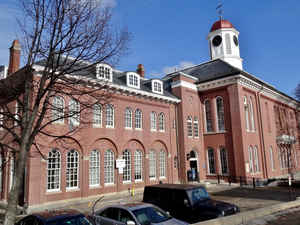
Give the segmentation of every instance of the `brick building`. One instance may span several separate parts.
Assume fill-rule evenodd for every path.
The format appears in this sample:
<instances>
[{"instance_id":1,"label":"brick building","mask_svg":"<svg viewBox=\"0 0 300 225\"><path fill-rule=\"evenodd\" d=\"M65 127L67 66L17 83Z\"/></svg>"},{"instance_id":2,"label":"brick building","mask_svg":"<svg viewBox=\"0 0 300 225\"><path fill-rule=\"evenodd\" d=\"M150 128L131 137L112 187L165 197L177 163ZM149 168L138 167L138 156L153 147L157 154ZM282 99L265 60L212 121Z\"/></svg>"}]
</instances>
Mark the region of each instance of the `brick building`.
<instances>
[{"instance_id":1,"label":"brick building","mask_svg":"<svg viewBox=\"0 0 300 225\"><path fill-rule=\"evenodd\" d=\"M239 49L238 32L229 21L219 20L212 27L208 36L211 60L207 62L166 75L161 79L147 79L142 64L138 65L137 71L123 72L119 71L107 64L97 64L92 72L84 73L86 77L94 82L106 81L109 88L114 88L114 93L109 103L97 104L89 114L85 115L85 120L90 120L91 124L81 129L73 136L80 142L80 146L59 146L49 138L39 137L37 141L41 146L41 151L48 159L43 159L39 153L33 150L25 172L24 193L22 197L29 208L33 208L66 200L76 200L113 192L124 191L133 188L141 188L147 185L162 182L176 183L194 180L201 181L217 179L217 175L222 175L222 179L227 180L229 176L268 179L287 175L289 171L300 171L299 126L299 118L298 102L289 96L279 91L271 85L244 71ZM3 167L0 175L1 183L1 197L5 202L10 187L14 161L12 157ZM19 73L20 53L20 44L14 40L10 53L10 64L8 70L8 78L16 78ZM72 126L80 126L82 118L58 119L47 131L67 131ZM53 104L63 109L76 110L81 106L69 98L56 96L53 100ZM36 75L43 69L43 63L34 66ZM53 117L65 110L52 110ZM1 160L9 157L2 155Z\"/></svg>"}]
</instances>

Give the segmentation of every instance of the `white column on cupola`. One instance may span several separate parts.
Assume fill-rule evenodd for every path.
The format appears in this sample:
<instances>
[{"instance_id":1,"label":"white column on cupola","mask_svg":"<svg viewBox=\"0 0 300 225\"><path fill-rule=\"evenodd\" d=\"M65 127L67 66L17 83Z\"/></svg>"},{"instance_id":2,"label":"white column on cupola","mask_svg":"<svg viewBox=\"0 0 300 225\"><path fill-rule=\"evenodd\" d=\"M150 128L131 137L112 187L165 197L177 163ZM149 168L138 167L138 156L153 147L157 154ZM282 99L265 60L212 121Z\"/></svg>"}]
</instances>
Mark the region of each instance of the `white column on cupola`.
<instances>
[{"instance_id":1,"label":"white column on cupola","mask_svg":"<svg viewBox=\"0 0 300 225\"><path fill-rule=\"evenodd\" d=\"M238 42L239 33L228 20L224 20L220 16L220 20L214 23L207 38L209 42L209 46L211 55L211 60L220 59L225 61L231 65L238 68L242 70L243 68L242 61L243 61L240 57L239 40Z\"/></svg>"}]
</instances>

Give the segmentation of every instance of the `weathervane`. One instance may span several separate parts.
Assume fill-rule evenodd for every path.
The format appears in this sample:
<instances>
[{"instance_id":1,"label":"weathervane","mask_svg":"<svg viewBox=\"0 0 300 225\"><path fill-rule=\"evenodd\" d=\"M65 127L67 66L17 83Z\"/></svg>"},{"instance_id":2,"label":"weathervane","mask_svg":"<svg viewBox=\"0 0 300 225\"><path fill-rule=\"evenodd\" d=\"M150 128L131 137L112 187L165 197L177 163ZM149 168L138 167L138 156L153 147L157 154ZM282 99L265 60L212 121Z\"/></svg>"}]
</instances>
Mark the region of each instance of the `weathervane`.
<instances>
[{"instance_id":1,"label":"weathervane","mask_svg":"<svg viewBox=\"0 0 300 225\"><path fill-rule=\"evenodd\" d=\"M223 8L223 4L221 0L220 0L218 4L216 9L219 15L221 21L223 18L223 12L224 14Z\"/></svg>"}]
</instances>

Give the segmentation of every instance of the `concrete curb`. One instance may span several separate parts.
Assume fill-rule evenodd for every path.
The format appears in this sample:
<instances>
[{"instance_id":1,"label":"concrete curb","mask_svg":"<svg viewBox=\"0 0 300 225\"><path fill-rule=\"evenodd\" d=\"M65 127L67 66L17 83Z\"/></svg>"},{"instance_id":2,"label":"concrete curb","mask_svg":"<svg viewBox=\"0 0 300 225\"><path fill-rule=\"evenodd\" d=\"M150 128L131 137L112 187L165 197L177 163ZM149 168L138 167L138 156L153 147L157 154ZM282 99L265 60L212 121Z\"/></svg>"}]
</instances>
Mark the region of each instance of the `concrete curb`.
<instances>
[{"instance_id":1,"label":"concrete curb","mask_svg":"<svg viewBox=\"0 0 300 225\"><path fill-rule=\"evenodd\" d=\"M267 207L249 211L244 212L234 215L220 218L202 222L196 223L193 225L241 225L245 223L254 219L268 215L291 208L300 206L300 200L298 197L297 200L285 203L282 203Z\"/></svg>"}]
</instances>

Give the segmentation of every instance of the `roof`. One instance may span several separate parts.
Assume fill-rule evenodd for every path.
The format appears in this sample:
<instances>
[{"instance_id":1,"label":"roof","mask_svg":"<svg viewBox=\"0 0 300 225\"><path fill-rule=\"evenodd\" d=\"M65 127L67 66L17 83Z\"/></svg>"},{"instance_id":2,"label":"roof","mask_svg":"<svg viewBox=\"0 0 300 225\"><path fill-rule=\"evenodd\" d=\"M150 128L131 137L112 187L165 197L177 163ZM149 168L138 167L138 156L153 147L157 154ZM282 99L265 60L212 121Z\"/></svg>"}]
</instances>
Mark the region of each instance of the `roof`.
<instances>
[{"instance_id":1,"label":"roof","mask_svg":"<svg viewBox=\"0 0 300 225\"><path fill-rule=\"evenodd\" d=\"M219 29L226 28L234 28L234 26L227 20L220 19L220 20L214 23L210 31L211 32L215 31Z\"/></svg>"},{"instance_id":2,"label":"roof","mask_svg":"<svg viewBox=\"0 0 300 225\"><path fill-rule=\"evenodd\" d=\"M128 209L132 211L134 210L143 208L148 207L153 207L153 205L149 203L139 202L133 202L129 203L122 203L116 204L105 206L105 207L98 210L97 211L99 212L111 207L115 207L119 208Z\"/></svg>"},{"instance_id":3,"label":"roof","mask_svg":"<svg viewBox=\"0 0 300 225\"><path fill-rule=\"evenodd\" d=\"M189 190L201 187L201 188L205 188L205 187L200 185L186 184L170 184L167 183L163 184L157 184L149 186L144 187L147 188L147 187L156 188L161 188L168 189L185 190Z\"/></svg>"},{"instance_id":4,"label":"roof","mask_svg":"<svg viewBox=\"0 0 300 225\"><path fill-rule=\"evenodd\" d=\"M60 210L46 211L35 213L33 215L41 219L41 220L50 221L60 219L67 218L71 217L84 216L83 214L76 210L70 209L64 209Z\"/></svg>"}]
</instances>

